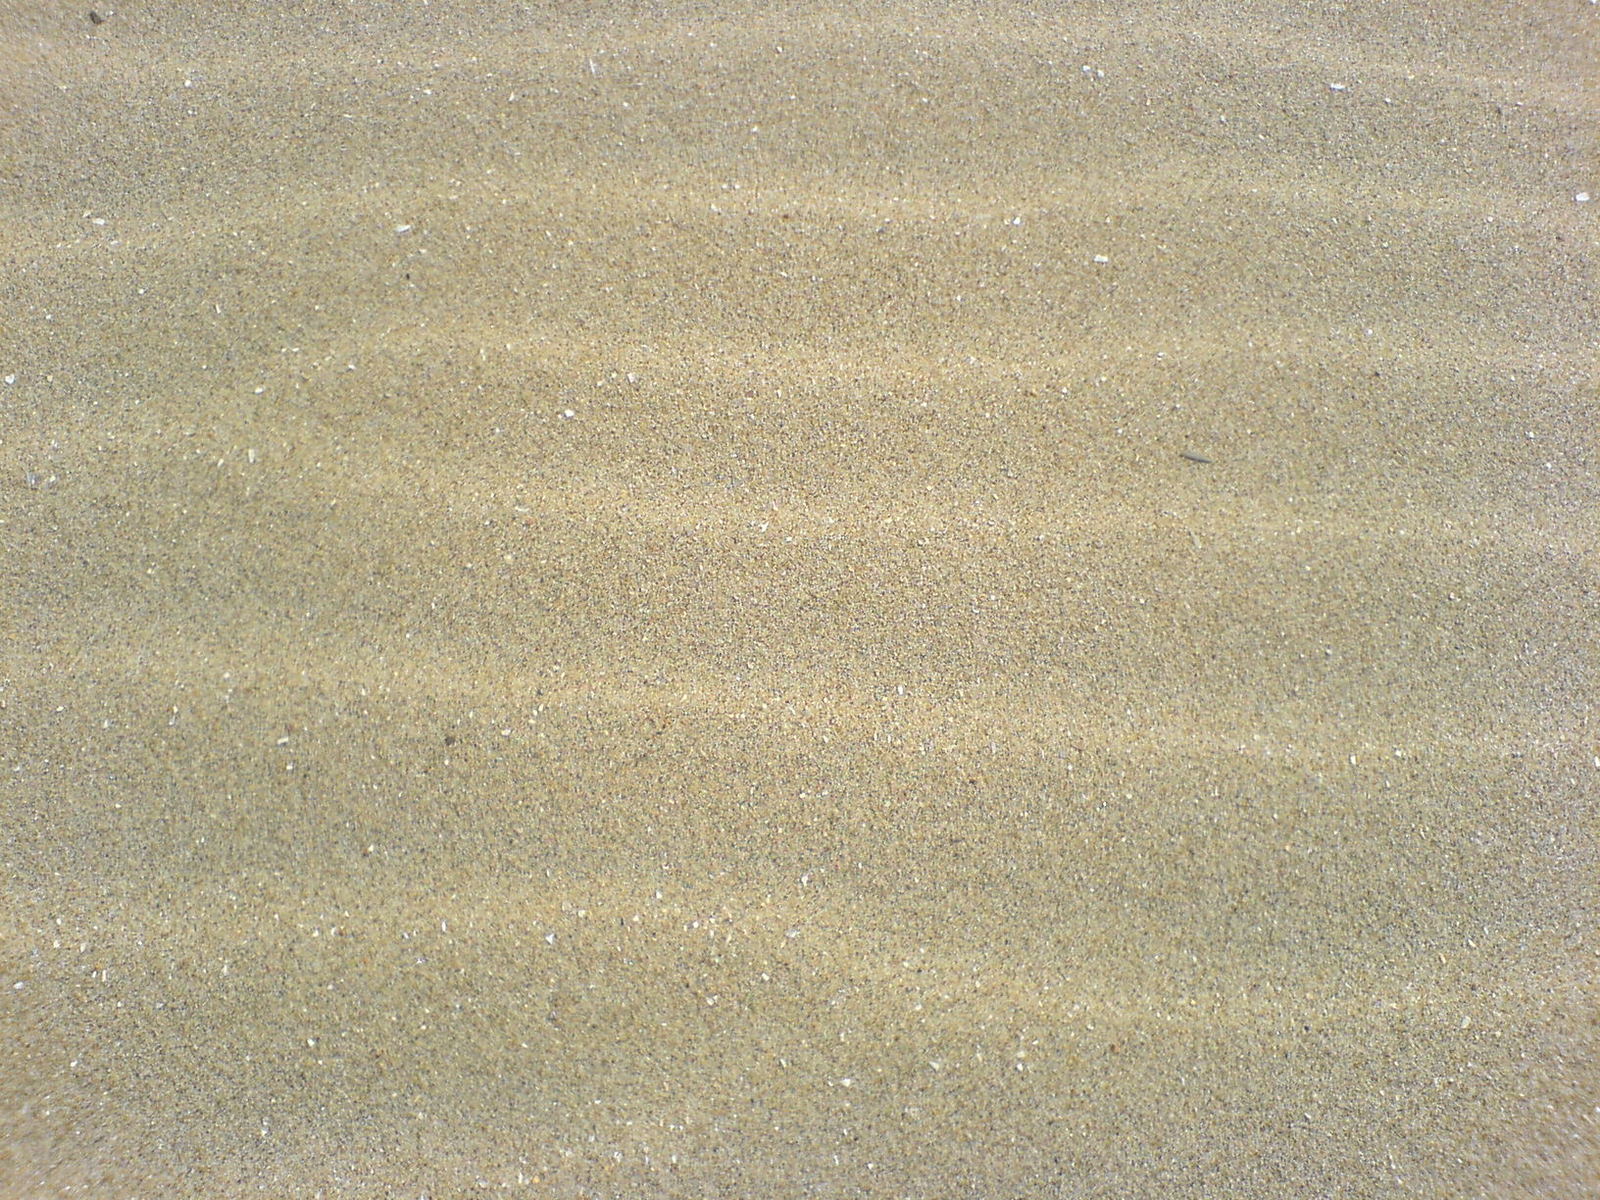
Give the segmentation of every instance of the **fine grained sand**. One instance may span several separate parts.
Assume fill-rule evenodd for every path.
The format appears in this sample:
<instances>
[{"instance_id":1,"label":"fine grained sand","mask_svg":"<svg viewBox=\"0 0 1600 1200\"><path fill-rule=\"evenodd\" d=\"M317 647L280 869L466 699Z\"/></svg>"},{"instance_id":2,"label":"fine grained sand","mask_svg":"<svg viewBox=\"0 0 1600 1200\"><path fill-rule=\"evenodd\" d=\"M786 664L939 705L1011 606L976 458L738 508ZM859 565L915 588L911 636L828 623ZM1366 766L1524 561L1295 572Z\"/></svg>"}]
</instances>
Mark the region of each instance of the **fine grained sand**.
<instances>
[{"instance_id":1,"label":"fine grained sand","mask_svg":"<svg viewBox=\"0 0 1600 1200\"><path fill-rule=\"evenodd\" d=\"M0 1192L6 1195L1085 1196L1587 1196L1600 1178L1597 559L1595 232L1595 10L1582 4L785 7L754 12L673 5L192 5L123 0L114 11L16 2L0 11L0 863Z\"/></svg>"}]
</instances>

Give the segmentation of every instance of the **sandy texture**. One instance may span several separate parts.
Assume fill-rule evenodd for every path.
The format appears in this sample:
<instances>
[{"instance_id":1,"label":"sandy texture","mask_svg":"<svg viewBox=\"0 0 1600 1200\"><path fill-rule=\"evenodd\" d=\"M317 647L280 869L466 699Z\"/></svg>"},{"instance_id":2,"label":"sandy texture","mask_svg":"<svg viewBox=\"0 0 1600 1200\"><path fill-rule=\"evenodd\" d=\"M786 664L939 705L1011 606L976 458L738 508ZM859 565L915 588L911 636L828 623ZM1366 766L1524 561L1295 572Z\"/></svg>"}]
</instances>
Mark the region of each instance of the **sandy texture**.
<instances>
[{"instance_id":1,"label":"sandy texture","mask_svg":"<svg viewBox=\"0 0 1600 1200\"><path fill-rule=\"evenodd\" d=\"M951 7L725 9L663 5L196 5L124 0L113 11L13 2L0 29L0 1194L101 1196L1581 1197L1600 1180L1600 722L1595 257L1595 9L1583 3Z\"/></svg>"}]
</instances>

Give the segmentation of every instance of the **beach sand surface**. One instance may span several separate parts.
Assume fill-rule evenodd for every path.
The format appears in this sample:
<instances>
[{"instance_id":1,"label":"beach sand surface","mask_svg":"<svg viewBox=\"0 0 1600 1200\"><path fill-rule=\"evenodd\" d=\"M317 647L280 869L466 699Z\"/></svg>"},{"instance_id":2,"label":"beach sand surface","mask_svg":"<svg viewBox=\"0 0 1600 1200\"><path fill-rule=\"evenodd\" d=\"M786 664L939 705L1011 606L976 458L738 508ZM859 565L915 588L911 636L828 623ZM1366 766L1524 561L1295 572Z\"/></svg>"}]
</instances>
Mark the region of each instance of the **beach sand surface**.
<instances>
[{"instance_id":1,"label":"beach sand surface","mask_svg":"<svg viewBox=\"0 0 1600 1200\"><path fill-rule=\"evenodd\" d=\"M1595 10L1587 4L1096 5L200 4L123 0L112 10L15 1L0 10L0 1185L8 1196L1580 1197L1600 1192L1600 692L1595 260L1599 183Z\"/></svg>"}]
</instances>

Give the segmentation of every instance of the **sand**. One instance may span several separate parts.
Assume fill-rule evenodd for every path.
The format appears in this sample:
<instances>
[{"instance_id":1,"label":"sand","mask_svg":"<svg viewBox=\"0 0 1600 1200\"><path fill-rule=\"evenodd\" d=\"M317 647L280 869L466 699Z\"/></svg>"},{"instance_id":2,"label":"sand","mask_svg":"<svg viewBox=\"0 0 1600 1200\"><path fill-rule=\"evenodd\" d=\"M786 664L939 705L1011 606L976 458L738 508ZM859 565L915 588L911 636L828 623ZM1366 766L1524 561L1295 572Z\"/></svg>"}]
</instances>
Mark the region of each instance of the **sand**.
<instances>
[{"instance_id":1,"label":"sand","mask_svg":"<svg viewBox=\"0 0 1600 1200\"><path fill-rule=\"evenodd\" d=\"M93 1196L1582 1197L1600 1185L1600 724L1595 247L1600 188L1594 10L1585 4L733 7L634 4L190 5L131 0L97 11L28 1L0 9L0 1193Z\"/></svg>"}]
</instances>

